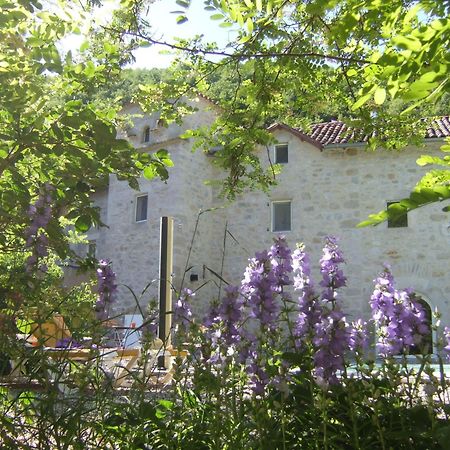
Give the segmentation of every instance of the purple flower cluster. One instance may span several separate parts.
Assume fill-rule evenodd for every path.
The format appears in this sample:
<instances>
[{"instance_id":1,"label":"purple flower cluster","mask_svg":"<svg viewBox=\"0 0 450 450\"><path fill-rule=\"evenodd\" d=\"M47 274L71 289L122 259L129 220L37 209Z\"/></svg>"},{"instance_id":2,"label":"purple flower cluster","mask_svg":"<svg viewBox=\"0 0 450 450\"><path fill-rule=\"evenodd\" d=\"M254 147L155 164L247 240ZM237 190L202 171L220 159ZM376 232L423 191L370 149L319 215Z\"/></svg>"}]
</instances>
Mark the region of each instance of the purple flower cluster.
<instances>
[{"instance_id":1,"label":"purple flower cluster","mask_svg":"<svg viewBox=\"0 0 450 450\"><path fill-rule=\"evenodd\" d=\"M347 324L346 319L337 301L337 289L346 285L346 279L338 264L345 262L337 245L337 240L332 237L327 237L320 264L322 276L321 286L325 288L322 294L322 302L316 293L311 278L310 258L301 245L292 255L292 265L294 273L294 289L301 293L298 299L298 315L294 329L295 348L307 351L308 343L313 344L309 349L313 352L314 374L318 384L326 386L338 382L337 373L344 368L345 362L344 358L350 346L352 333L351 327Z\"/></svg>"},{"instance_id":2,"label":"purple flower cluster","mask_svg":"<svg viewBox=\"0 0 450 450\"><path fill-rule=\"evenodd\" d=\"M328 235L323 251L323 255L320 261L320 270L322 274L322 280L319 285L324 288L322 292L322 299L325 301L335 302L337 299L337 289L338 289L346 285L346 280L347 280L339 266L339 264L345 262L342 253L337 244L337 238Z\"/></svg>"},{"instance_id":3,"label":"purple flower cluster","mask_svg":"<svg viewBox=\"0 0 450 450\"><path fill-rule=\"evenodd\" d=\"M250 310L250 317L256 320L256 324L259 325L259 333L253 334L244 329L240 330L241 347L240 345L241 360L246 359L246 368L251 380L251 387L254 393L263 394L266 385L270 382L265 370L263 343L270 343L279 328L278 318L280 310L279 297L290 298L284 290L285 286L292 284L289 275L292 271L292 261L291 252L284 237L281 236L275 239L270 251L258 252L247 267L241 286L241 292L246 301L246 305Z\"/></svg>"},{"instance_id":4,"label":"purple flower cluster","mask_svg":"<svg viewBox=\"0 0 450 450\"><path fill-rule=\"evenodd\" d=\"M274 239L274 243L269 251L269 255L271 266L271 271L273 275L275 283L274 290L279 293L286 295L283 291L284 286L291 285L290 274L293 270L292 265L292 256L291 251L287 244L285 237L280 236Z\"/></svg>"},{"instance_id":5,"label":"purple flower cluster","mask_svg":"<svg viewBox=\"0 0 450 450\"><path fill-rule=\"evenodd\" d=\"M369 345L369 341L367 331L367 323L359 319L353 322L350 331L349 346L350 350L360 355L364 353L367 349Z\"/></svg>"},{"instance_id":6,"label":"purple flower cluster","mask_svg":"<svg viewBox=\"0 0 450 450\"><path fill-rule=\"evenodd\" d=\"M288 248L284 237L278 237L269 252L265 251L258 253L251 260L245 271L241 287L241 291L251 312L251 316L259 322L261 326L271 331L276 330L279 310L279 305L277 301L277 296L283 293L283 287L291 283L289 277L289 272L292 272L291 255L290 249Z\"/></svg>"},{"instance_id":7,"label":"purple flower cluster","mask_svg":"<svg viewBox=\"0 0 450 450\"><path fill-rule=\"evenodd\" d=\"M44 232L50 221L52 214L52 192L54 191L54 187L47 183L42 186L40 194L37 200L28 209L27 214L31 222L29 226L25 230L24 235L26 242L25 247L32 250L32 255L29 256L26 262L26 268L27 272L31 272L36 265L39 259L48 255L48 237ZM46 271L45 264L39 267L41 271Z\"/></svg>"},{"instance_id":8,"label":"purple flower cluster","mask_svg":"<svg viewBox=\"0 0 450 450\"><path fill-rule=\"evenodd\" d=\"M344 315L340 309L336 308L330 311L327 315L323 312L320 322L315 325L315 333L313 339L313 344L315 349L314 356L314 374L319 385L338 384L337 372L344 369L345 363L345 355L349 348L350 336L350 331Z\"/></svg>"},{"instance_id":9,"label":"purple flower cluster","mask_svg":"<svg viewBox=\"0 0 450 450\"><path fill-rule=\"evenodd\" d=\"M304 250L304 246L300 246L292 253L292 266L294 277L294 290L302 292L298 299L298 316L294 328L295 347L300 349L308 337L313 333L315 326L321 320L321 308L316 295L311 277L310 257Z\"/></svg>"},{"instance_id":10,"label":"purple flower cluster","mask_svg":"<svg viewBox=\"0 0 450 450\"><path fill-rule=\"evenodd\" d=\"M174 323L178 328L180 330L186 332L188 331L191 324L192 318L192 312L190 304L190 300L196 295L190 289L184 288L174 305L173 312L173 319Z\"/></svg>"},{"instance_id":11,"label":"purple flower cluster","mask_svg":"<svg viewBox=\"0 0 450 450\"><path fill-rule=\"evenodd\" d=\"M57 348L69 349L72 348L80 348L83 346L82 345L71 337L67 337L60 340L58 340L55 346Z\"/></svg>"},{"instance_id":12,"label":"purple flower cluster","mask_svg":"<svg viewBox=\"0 0 450 450\"><path fill-rule=\"evenodd\" d=\"M98 269L97 270L97 280L98 298L95 307L96 316L98 320L103 321L108 318L110 306L114 301L116 292L117 292L116 275L112 269L109 262L105 260L100 260Z\"/></svg>"},{"instance_id":13,"label":"purple flower cluster","mask_svg":"<svg viewBox=\"0 0 450 450\"><path fill-rule=\"evenodd\" d=\"M395 288L392 274L387 266L375 281L375 287L370 302L373 318L378 331L377 347L381 355L390 356L400 354L406 350L407 351L413 346L420 346L424 337L429 331L425 314L423 308L410 297L410 293L406 290L400 291Z\"/></svg>"},{"instance_id":14,"label":"purple flower cluster","mask_svg":"<svg viewBox=\"0 0 450 450\"><path fill-rule=\"evenodd\" d=\"M225 294L218 309L218 316L217 316L223 325L223 329L222 336L227 346L237 343L240 339L239 330L239 325L242 319L242 313L243 301L238 287L234 286L227 286L225 289Z\"/></svg>"}]
</instances>

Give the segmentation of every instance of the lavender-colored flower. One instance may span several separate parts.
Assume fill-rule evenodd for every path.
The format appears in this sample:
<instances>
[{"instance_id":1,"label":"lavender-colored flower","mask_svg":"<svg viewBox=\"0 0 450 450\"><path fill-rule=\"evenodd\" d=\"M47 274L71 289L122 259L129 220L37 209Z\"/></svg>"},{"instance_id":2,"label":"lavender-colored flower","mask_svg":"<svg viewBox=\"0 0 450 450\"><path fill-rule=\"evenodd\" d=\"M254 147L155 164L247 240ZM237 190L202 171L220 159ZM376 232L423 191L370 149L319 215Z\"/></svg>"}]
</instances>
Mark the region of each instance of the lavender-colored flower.
<instances>
[{"instance_id":1,"label":"lavender-colored flower","mask_svg":"<svg viewBox=\"0 0 450 450\"><path fill-rule=\"evenodd\" d=\"M175 301L173 312L173 320L176 325L183 331L187 332L189 328L191 323L192 313L191 307L189 302L193 298L195 294L189 288L184 288L181 294L176 302Z\"/></svg>"},{"instance_id":2,"label":"lavender-colored flower","mask_svg":"<svg viewBox=\"0 0 450 450\"><path fill-rule=\"evenodd\" d=\"M242 282L241 291L243 295L247 300L247 304L250 308L251 316L259 322L261 326L273 332L277 327L277 322L279 307L277 300L277 295L283 293L283 287L290 284L288 273L292 271L290 251L286 244L284 237L278 237L269 252L265 251L256 254L247 267Z\"/></svg>"},{"instance_id":3,"label":"lavender-colored flower","mask_svg":"<svg viewBox=\"0 0 450 450\"><path fill-rule=\"evenodd\" d=\"M142 330L143 334L148 342L152 342L153 340L157 338L158 328L158 318L156 315L155 317L147 318L142 326Z\"/></svg>"},{"instance_id":4,"label":"lavender-colored flower","mask_svg":"<svg viewBox=\"0 0 450 450\"><path fill-rule=\"evenodd\" d=\"M239 341L239 328L242 318L243 301L240 295L239 288L235 286L227 286L225 289L225 294L218 309L218 318L222 324L223 328L223 338L227 346L228 345L232 345Z\"/></svg>"},{"instance_id":5,"label":"lavender-colored flower","mask_svg":"<svg viewBox=\"0 0 450 450\"><path fill-rule=\"evenodd\" d=\"M346 280L347 280L339 266L344 260L342 253L337 244L337 238L332 236L328 236L323 251L323 255L320 261L320 270L322 274L322 280L320 284L324 289L322 292L322 299L325 301L335 302L337 299L337 289L338 289L346 285Z\"/></svg>"},{"instance_id":6,"label":"lavender-colored flower","mask_svg":"<svg viewBox=\"0 0 450 450\"><path fill-rule=\"evenodd\" d=\"M270 380L267 374L262 365L255 362L253 362L247 366L247 372L250 377L250 386L255 395L263 395L265 391L266 386L269 384Z\"/></svg>"},{"instance_id":7,"label":"lavender-colored flower","mask_svg":"<svg viewBox=\"0 0 450 450\"><path fill-rule=\"evenodd\" d=\"M97 270L97 281L98 297L95 308L97 319L102 321L108 318L110 306L114 302L116 291L117 293L116 274L112 269L109 262L105 260L100 260L98 269Z\"/></svg>"},{"instance_id":8,"label":"lavender-colored flower","mask_svg":"<svg viewBox=\"0 0 450 450\"><path fill-rule=\"evenodd\" d=\"M419 303L415 302L408 290L399 291L395 289L393 277L388 266L375 281L375 287L370 302L373 318L378 330L378 334L377 347L381 355L390 356L402 353L413 346L419 345L423 342L423 337L429 333L429 328L426 319L425 312Z\"/></svg>"},{"instance_id":9,"label":"lavender-colored flower","mask_svg":"<svg viewBox=\"0 0 450 450\"><path fill-rule=\"evenodd\" d=\"M278 292L283 293L283 287L292 284L289 274L293 271L292 264L292 258L291 251L287 244L286 240L284 236L279 236L274 239L274 244L272 245L268 255L270 259L271 266L271 270L276 280Z\"/></svg>"},{"instance_id":10,"label":"lavender-colored flower","mask_svg":"<svg viewBox=\"0 0 450 450\"><path fill-rule=\"evenodd\" d=\"M70 349L71 348L80 348L83 346L82 345L71 337L67 337L57 341L55 347L58 348Z\"/></svg>"},{"instance_id":11,"label":"lavender-colored flower","mask_svg":"<svg viewBox=\"0 0 450 450\"><path fill-rule=\"evenodd\" d=\"M367 350L369 343L367 331L367 323L361 319L357 319L359 320L353 322L350 331L349 346L350 350L358 354L363 354Z\"/></svg>"},{"instance_id":12,"label":"lavender-colored flower","mask_svg":"<svg viewBox=\"0 0 450 450\"><path fill-rule=\"evenodd\" d=\"M300 291L300 295L298 299L298 316L294 328L295 347L300 348L307 337L311 335L314 330L315 325L321 320L321 308L314 290L314 286L311 277L310 257L304 250L304 246L300 246L292 253L292 266L294 274L294 290Z\"/></svg>"},{"instance_id":13,"label":"lavender-colored flower","mask_svg":"<svg viewBox=\"0 0 450 450\"><path fill-rule=\"evenodd\" d=\"M40 194L35 203L30 205L27 214L31 222L24 232L25 242L25 247L32 250L32 255L26 260L26 271L31 272L39 259L48 255L48 239L44 232L50 221L52 214L52 197L51 193L54 191L54 187L47 183L42 186ZM45 272L45 266L40 269Z\"/></svg>"},{"instance_id":14,"label":"lavender-colored flower","mask_svg":"<svg viewBox=\"0 0 450 450\"><path fill-rule=\"evenodd\" d=\"M446 354L447 358L450 359L450 328L446 326L444 329L444 342L445 346L443 349Z\"/></svg>"},{"instance_id":15,"label":"lavender-colored flower","mask_svg":"<svg viewBox=\"0 0 450 450\"><path fill-rule=\"evenodd\" d=\"M343 370L345 365L345 355L349 348L350 340L350 331L344 315L337 307L330 311L328 315L322 314L320 322L315 325L315 334L313 338L313 344L315 348L314 358L314 374L318 384L326 386L338 383L337 371Z\"/></svg>"}]
</instances>

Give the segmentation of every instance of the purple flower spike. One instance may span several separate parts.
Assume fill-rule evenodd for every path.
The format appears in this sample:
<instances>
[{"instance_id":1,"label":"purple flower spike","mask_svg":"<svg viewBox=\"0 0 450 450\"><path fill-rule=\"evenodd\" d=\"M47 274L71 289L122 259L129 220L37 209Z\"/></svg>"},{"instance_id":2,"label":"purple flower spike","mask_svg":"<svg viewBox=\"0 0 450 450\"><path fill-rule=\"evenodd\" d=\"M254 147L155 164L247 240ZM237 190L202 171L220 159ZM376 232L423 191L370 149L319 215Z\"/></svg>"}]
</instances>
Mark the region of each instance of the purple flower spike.
<instances>
[{"instance_id":1,"label":"purple flower spike","mask_svg":"<svg viewBox=\"0 0 450 450\"><path fill-rule=\"evenodd\" d=\"M404 351L408 351L412 347L418 345L420 346L425 336L429 333L429 329L423 309L420 304L414 301L408 290L399 291L395 289L393 277L388 267L385 267L385 269L375 281L375 287L370 302L373 318L378 332L377 347L381 355L386 356L390 356L400 354Z\"/></svg>"},{"instance_id":2,"label":"purple flower spike","mask_svg":"<svg viewBox=\"0 0 450 450\"><path fill-rule=\"evenodd\" d=\"M48 255L48 240L47 236L44 232L50 222L52 214L52 196L51 194L54 190L53 186L47 183L41 187L41 191L39 196L35 203L30 205L28 209L27 214L31 222L24 232L25 243L25 247L32 250L32 255L26 260L26 270L29 274L34 270L39 258L44 257Z\"/></svg>"},{"instance_id":3,"label":"purple flower spike","mask_svg":"<svg viewBox=\"0 0 450 450\"><path fill-rule=\"evenodd\" d=\"M250 308L251 316L257 320L261 325L273 332L277 327L277 323L279 308L277 297L280 294L287 295L283 291L283 287L290 284L289 272L292 272L291 257L291 253L283 237L278 237L268 253L265 251L257 254L251 259L249 264L246 269L242 283L241 292L247 300L247 304Z\"/></svg>"},{"instance_id":4,"label":"purple flower spike","mask_svg":"<svg viewBox=\"0 0 450 450\"><path fill-rule=\"evenodd\" d=\"M363 354L367 349L369 345L369 341L367 333L367 323L359 319L353 323L350 332L349 346L352 351L359 354Z\"/></svg>"},{"instance_id":5,"label":"purple flower spike","mask_svg":"<svg viewBox=\"0 0 450 450\"><path fill-rule=\"evenodd\" d=\"M99 260L99 267L97 270L97 281L98 297L95 308L97 319L102 321L108 318L111 305L114 301L116 292L117 292L116 275L112 269L109 262L105 260Z\"/></svg>"},{"instance_id":6,"label":"purple flower spike","mask_svg":"<svg viewBox=\"0 0 450 450\"><path fill-rule=\"evenodd\" d=\"M304 246L299 246L292 255L292 264L294 275L294 289L301 292L298 301L298 317L295 323L294 332L295 344L296 348L300 348L307 338L313 333L315 325L321 321L321 308L314 290L314 286L311 277L310 257L304 250Z\"/></svg>"},{"instance_id":7,"label":"purple flower spike","mask_svg":"<svg viewBox=\"0 0 450 450\"><path fill-rule=\"evenodd\" d=\"M222 321L224 328L223 333L223 337L227 345L231 345L237 343L239 340L239 332L238 328L242 319L242 315L243 301L240 295L239 288L234 286L227 286L225 289L226 294L223 298L218 310L218 318Z\"/></svg>"},{"instance_id":8,"label":"purple flower spike","mask_svg":"<svg viewBox=\"0 0 450 450\"><path fill-rule=\"evenodd\" d=\"M444 348L444 351L448 359L450 359L450 328L446 326L444 329L444 344L446 344Z\"/></svg>"},{"instance_id":9,"label":"purple flower spike","mask_svg":"<svg viewBox=\"0 0 450 450\"><path fill-rule=\"evenodd\" d=\"M322 292L322 298L324 301L335 302L337 299L337 289L338 289L346 285L347 280L339 266L344 260L342 253L337 244L337 238L328 235L323 251L323 255L320 261L320 270L322 274L322 280L320 284L324 289Z\"/></svg>"},{"instance_id":10,"label":"purple flower spike","mask_svg":"<svg viewBox=\"0 0 450 450\"><path fill-rule=\"evenodd\" d=\"M338 384L337 372L344 369L345 361L344 357L350 346L350 331L344 315L339 309L333 309L327 316L323 315L320 322L315 325L315 335L313 339L313 343L316 350L314 356L315 376L319 385L323 385Z\"/></svg>"}]
</instances>

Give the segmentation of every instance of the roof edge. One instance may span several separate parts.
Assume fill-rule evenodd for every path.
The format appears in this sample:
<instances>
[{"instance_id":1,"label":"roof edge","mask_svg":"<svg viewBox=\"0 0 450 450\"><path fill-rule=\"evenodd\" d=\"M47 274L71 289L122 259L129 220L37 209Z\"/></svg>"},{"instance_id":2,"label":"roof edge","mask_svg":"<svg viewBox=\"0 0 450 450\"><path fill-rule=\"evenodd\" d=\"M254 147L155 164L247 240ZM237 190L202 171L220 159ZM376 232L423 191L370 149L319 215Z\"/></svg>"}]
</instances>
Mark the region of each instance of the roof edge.
<instances>
[{"instance_id":1,"label":"roof edge","mask_svg":"<svg viewBox=\"0 0 450 450\"><path fill-rule=\"evenodd\" d=\"M322 151L324 146L318 141L312 138L306 134L298 130L283 123L276 122L265 129L270 132L280 129L287 131L293 134L301 140L309 143L317 148Z\"/></svg>"}]
</instances>

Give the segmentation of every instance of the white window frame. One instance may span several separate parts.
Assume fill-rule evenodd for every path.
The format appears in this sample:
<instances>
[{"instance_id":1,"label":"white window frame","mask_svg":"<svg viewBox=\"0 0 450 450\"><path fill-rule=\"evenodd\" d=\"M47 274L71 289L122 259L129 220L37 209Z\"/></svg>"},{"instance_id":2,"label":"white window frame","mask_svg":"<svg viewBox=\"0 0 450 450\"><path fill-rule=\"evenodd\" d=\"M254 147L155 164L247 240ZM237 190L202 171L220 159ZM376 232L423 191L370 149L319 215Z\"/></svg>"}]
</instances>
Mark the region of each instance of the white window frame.
<instances>
[{"instance_id":1,"label":"white window frame","mask_svg":"<svg viewBox=\"0 0 450 450\"><path fill-rule=\"evenodd\" d=\"M283 232L281 233L293 231L292 230L292 200L289 199L285 200L279 200L271 201L271 231L274 232ZM275 205L277 205L278 204L289 204L289 222L290 228L288 229L275 229Z\"/></svg>"},{"instance_id":2,"label":"white window frame","mask_svg":"<svg viewBox=\"0 0 450 450\"><path fill-rule=\"evenodd\" d=\"M147 221L148 219L148 193L144 193L146 194L141 194L136 196L135 199L134 218L135 223L142 223ZM138 215L137 217L138 211L138 207L139 199L144 197L147 199L146 204L146 212L145 219L138 219Z\"/></svg>"},{"instance_id":3,"label":"white window frame","mask_svg":"<svg viewBox=\"0 0 450 450\"><path fill-rule=\"evenodd\" d=\"M276 144L274 147L274 160L275 164L288 164L289 162L289 147L288 143L279 143L281 144ZM278 156L277 150L282 147L286 147L287 157L287 161L285 161L281 162L277 160L277 156Z\"/></svg>"}]
</instances>

